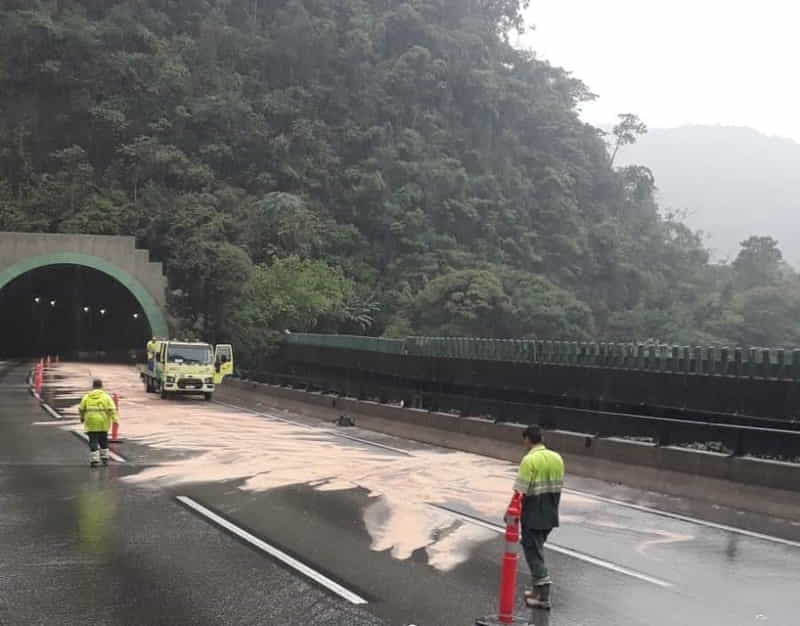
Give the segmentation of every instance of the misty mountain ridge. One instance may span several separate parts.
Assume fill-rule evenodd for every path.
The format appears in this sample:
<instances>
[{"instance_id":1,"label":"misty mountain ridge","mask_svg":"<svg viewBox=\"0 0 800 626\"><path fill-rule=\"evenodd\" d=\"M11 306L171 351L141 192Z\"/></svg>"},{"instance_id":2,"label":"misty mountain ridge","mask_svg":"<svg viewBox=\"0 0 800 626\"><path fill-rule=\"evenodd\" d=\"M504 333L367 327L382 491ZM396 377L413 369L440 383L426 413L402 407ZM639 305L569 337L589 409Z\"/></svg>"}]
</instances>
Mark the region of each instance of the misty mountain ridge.
<instances>
[{"instance_id":1,"label":"misty mountain ridge","mask_svg":"<svg viewBox=\"0 0 800 626\"><path fill-rule=\"evenodd\" d=\"M659 202L663 210L685 213L685 220L693 228L704 232L707 244L716 260L733 260L738 252L740 242L752 235L768 235L778 240L786 261L800 267L800 229L797 222L800 211L800 144L790 139L766 135L747 127L691 125L668 129L652 129L635 144L620 149L617 165L642 164L651 168L656 178Z\"/></svg>"}]
</instances>

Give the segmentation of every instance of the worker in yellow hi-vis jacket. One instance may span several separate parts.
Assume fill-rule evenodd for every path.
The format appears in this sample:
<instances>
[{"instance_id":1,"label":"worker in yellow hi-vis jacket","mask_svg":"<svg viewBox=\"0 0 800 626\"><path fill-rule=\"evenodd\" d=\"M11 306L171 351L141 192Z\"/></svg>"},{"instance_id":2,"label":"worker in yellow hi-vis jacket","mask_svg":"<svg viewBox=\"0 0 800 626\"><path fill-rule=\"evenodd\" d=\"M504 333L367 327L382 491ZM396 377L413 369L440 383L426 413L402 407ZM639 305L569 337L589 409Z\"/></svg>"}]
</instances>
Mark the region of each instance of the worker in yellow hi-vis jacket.
<instances>
[{"instance_id":1,"label":"worker in yellow hi-vis jacket","mask_svg":"<svg viewBox=\"0 0 800 626\"><path fill-rule=\"evenodd\" d=\"M528 450L520 465L518 475L514 485L514 491L522 496L522 512L521 521L522 547L532 575L532 586L525 593L526 605L532 608L550 609L550 592L551 580L544 559L544 545L552 529L559 526L559 507L565 472L564 462L559 454L546 448L543 441L541 428L537 425L530 425L523 432L523 439Z\"/></svg>"},{"instance_id":2,"label":"worker in yellow hi-vis jacket","mask_svg":"<svg viewBox=\"0 0 800 626\"><path fill-rule=\"evenodd\" d=\"M90 454L90 466L95 467L102 463L107 464L109 459L108 444L108 432L112 424L118 420L116 409L113 400L103 389L103 381L95 378L92 391L84 395L79 406L80 419L89 438Z\"/></svg>"},{"instance_id":3,"label":"worker in yellow hi-vis jacket","mask_svg":"<svg viewBox=\"0 0 800 626\"><path fill-rule=\"evenodd\" d=\"M156 356L160 349L160 343L158 338L154 337L146 344L147 356L147 362L149 370L155 370Z\"/></svg>"}]
</instances>

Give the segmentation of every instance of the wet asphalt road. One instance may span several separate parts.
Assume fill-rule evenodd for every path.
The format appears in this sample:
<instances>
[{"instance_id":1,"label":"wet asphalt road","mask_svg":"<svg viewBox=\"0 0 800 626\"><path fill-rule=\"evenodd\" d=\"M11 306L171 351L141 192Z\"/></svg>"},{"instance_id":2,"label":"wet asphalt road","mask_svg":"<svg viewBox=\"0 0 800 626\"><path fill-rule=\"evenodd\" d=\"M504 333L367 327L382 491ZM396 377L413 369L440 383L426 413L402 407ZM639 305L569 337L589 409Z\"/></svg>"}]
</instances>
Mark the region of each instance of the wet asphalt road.
<instances>
[{"instance_id":1,"label":"wet asphalt road","mask_svg":"<svg viewBox=\"0 0 800 626\"><path fill-rule=\"evenodd\" d=\"M129 441L119 448L130 462L92 471L86 467L84 445L48 418L26 391L23 371L17 368L0 381L0 624L138 624L266 624L389 624L426 626L468 624L494 608L501 545L501 536L487 529L485 539L473 546L468 560L446 573L429 566L423 550L402 561L373 549L363 519L376 500L362 489L325 492L300 484L257 493L239 490L237 481L224 481L159 490L145 489L119 481L120 477L168 460L163 453ZM797 626L800 622L800 546L760 539L667 518L592 499L574 499L565 512L567 521L553 536L548 562L555 579L553 613L529 616L536 625L760 625ZM369 603L355 607L234 538L175 502L177 496L188 496L363 596ZM471 522L454 515L453 526ZM416 445L397 440L397 447Z\"/></svg>"},{"instance_id":2,"label":"wet asphalt road","mask_svg":"<svg viewBox=\"0 0 800 626\"><path fill-rule=\"evenodd\" d=\"M119 477L137 469L118 464L91 471L86 465L86 450L78 439L43 422L48 418L23 388L24 374L19 369L0 381L0 622L3 626L182 625L330 625L377 626L385 622L319 589L179 506L170 494L138 489L118 482Z\"/></svg>"}]
</instances>

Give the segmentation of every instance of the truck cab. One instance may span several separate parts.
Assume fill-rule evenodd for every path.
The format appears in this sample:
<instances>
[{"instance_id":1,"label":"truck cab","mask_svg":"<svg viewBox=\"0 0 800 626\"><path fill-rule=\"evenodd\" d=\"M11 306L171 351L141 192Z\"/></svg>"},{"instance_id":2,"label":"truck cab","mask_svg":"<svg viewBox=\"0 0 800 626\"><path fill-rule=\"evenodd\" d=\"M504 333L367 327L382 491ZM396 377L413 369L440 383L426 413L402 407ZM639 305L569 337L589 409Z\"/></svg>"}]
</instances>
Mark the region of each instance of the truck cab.
<instances>
[{"instance_id":1,"label":"truck cab","mask_svg":"<svg viewBox=\"0 0 800 626\"><path fill-rule=\"evenodd\" d=\"M233 351L231 345L224 344L214 347L206 343L170 341L162 341L158 343L153 363L149 364L143 375L147 392L161 393L163 399L179 394L195 394L202 395L208 401L212 400L216 385L221 383L226 376L233 374Z\"/></svg>"}]
</instances>

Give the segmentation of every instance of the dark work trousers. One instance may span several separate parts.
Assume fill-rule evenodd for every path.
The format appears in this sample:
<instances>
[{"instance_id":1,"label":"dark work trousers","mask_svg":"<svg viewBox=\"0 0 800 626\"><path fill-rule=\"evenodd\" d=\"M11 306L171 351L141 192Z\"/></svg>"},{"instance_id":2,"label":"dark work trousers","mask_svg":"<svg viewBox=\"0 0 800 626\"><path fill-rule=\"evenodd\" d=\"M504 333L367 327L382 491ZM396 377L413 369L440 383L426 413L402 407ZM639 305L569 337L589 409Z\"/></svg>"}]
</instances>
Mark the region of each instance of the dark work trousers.
<instances>
[{"instance_id":1,"label":"dark work trousers","mask_svg":"<svg viewBox=\"0 0 800 626\"><path fill-rule=\"evenodd\" d=\"M548 571L545 565L544 556L544 545L551 531L550 529L546 530L527 529L523 527L521 542L526 559L530 569L534 586L546 584L550 582Z\"/></svg>"},{"instance_id":2,"label":"dark work trousers","mask_svg":"<svg viewBox=\"0 0 800 626\"><path fill-rule=\"evenodd\" d=\"M99 448L104 450L108 449L108 433L105 431L94 431L92 432L88 432L90 450L93 452Z\"/></svg>"}]
</instances>

